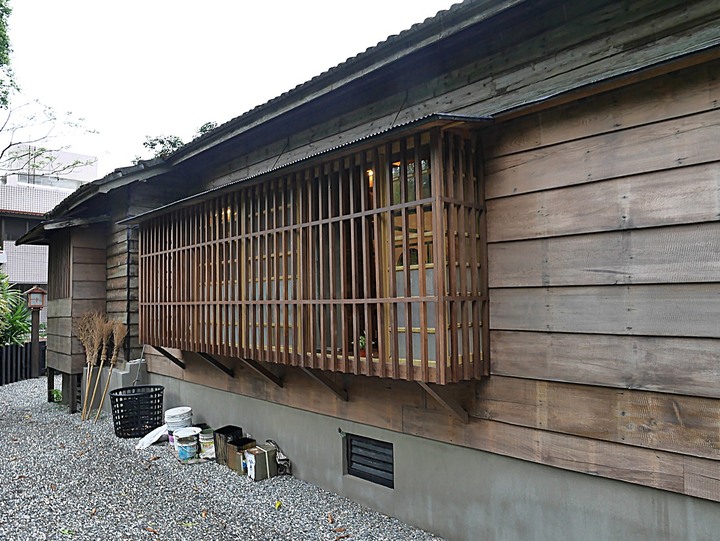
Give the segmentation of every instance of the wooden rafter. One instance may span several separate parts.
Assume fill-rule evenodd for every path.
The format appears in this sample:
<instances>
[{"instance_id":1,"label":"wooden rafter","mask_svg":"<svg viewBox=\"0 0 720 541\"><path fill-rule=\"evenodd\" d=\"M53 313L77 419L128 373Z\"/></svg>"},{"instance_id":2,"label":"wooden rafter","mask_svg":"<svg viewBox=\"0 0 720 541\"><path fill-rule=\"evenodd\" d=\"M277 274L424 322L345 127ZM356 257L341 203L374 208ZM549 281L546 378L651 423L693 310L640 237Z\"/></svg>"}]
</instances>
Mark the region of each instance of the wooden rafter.
<instances>
[{"instance_id":1,"label":"wooden rafter","mask_svg":"<svg viewBox=\"0 0 720 541\"><path fill-rule=\"evenodd\" d=\"M232 378L234 377L234 370L226 366L220 362L211 355L203 352L198 352L197 354L206 361Z\"/></svg>"},{"instance_id":2,"label":"wooden rafter","mask_svg":"<svg viewBox=\"0 0 720 541\"><path fill-rule=\"evenodd\" d=\"M186 369L186 364L181 360L176 357L163 348L159 346L153 346L153 348L169 360L184 370Z\"/></svg>"},{"instance_id":3,"label":"wooden rafter","mask_svg":"<svg viewBox=\"0 0 720 541\"><path fill-rule=\"evenodd\" d=\"M241 358L242 361L250 368L258 374L267 379L276 385L282 388L283 384L282 379L263 366L257 361L247 358Z\"/></svg>"},{"instance_id":4,"label":"wooden rafter","mask_svg":"<svg viewBox=\"0 0 720 541\"><path fill-rule=\"evenodd\" d=\"M316 381L323 385L343 401L348 401L348 394L346 390L335 383L335 382L316 371L302 367L302 371Z\"/></svg>"},{"instance_id":5,"label":"wooden rafter","mask_svg":"<svg viewBox=\"0 0 720 541\"><path fill-rule=\"evenodd\" d=\"M462 422L466 424L469 422L469 414L454 398L447 396L447 393L443 391L439 391L436 387L430 385L423 382L418 382L419 386L428 394L444 407L455 417Z\"/></svg>"}]
</instances>

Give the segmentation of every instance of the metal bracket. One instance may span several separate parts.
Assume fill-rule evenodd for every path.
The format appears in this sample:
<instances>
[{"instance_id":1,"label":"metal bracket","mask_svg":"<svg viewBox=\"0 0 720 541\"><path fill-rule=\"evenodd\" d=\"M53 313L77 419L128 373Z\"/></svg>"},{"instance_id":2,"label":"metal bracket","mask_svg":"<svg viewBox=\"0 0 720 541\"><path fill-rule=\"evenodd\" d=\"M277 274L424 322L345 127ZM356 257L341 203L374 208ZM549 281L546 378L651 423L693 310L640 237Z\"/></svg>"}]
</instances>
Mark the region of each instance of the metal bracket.
<instances>
[{"instance_id":1,"label":"metal bracket","mask_svg":"<svg viewBox=\"0 0 720 541\"><path fill-rule=\"evenodd\" d=\"M313 379L318 382L324 386L332 392L339 398L344 401L348 401L348 394L346 390L342 388L333 381L320 373L305 367L301 367L301 370Z\"/></svg>"},{"instance_id":2,"label":"metal bracket","mask_svg":"<svg viewBox=\"0 0 720 541\"><path fill-rule=\"evenodd\" d=\"M269 380L273 383L282 388L283 384L282 379L267 369L258 362L252 359L246 358L240 358L247 366L260 375L265 378Z\"/></svg>"},{"instance_id":3,"label":"metal bracket","mask_svg":"<svg viewBox=\"0 0 720 541\"><path fill-rule=\"evenodd\" d=\"M151 346L169 360L184 370L187 368L184 362L180 360L163 348L159 346Z\"/></svg>"},{"instance_id":4,"label":"metal bracket","mask_svg":"<svg viewBox=\"0 0 720 541\"><path fill-rule=\"evenodd\" d=\"M230 378L234 378L234 370L228 367L221 363L216 359L212 356L206 353L202 352L197 352L198 355L212 365L229 376Z\"/></svg>"},{"instance_id":5,"label":"metal bracket","mask_svg":"<svg viewBox=\"0 0 720 541\"><path fill-rule=\"evenodd\" d=\"M441 396L433 387L423 382L418 382L419 386L428 394L444 407L449 410L452 415L466 425L469 421L469 414L454 398Z\"/></svg>"}]
</instances>

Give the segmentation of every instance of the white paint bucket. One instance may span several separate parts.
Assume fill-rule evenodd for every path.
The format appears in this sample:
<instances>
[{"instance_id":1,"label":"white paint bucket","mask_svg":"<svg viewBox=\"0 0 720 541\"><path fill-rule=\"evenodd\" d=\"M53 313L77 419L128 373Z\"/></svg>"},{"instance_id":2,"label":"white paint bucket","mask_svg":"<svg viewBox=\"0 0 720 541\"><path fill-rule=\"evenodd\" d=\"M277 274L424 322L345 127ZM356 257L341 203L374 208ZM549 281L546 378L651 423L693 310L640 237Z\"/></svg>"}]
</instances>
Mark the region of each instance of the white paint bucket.
<instances>
[{"instance_id":1,"label":"white paint bucket","mask_svg":"<svg viewBox=\"0 0 720 541\"><path fill-rule=\"evenodd\" d=\"M178 407L166 410L165 415L165 421L168 426L168 430L175 432L179 429L192 426L192 408L187 406Z\"/></svg>"},{"instance_id":2,"label":"white paint bucket","mask_svg":"<svg viewBox=\"0 0 720 541\"><path fill-rule=\"evenodd\" d=\"M186 427L178 429L174 433L174 446L180 460L187 460L195 457L198 449L198 436L201 431L201 429L197 427Z\"/></svg>"}]
</instances>

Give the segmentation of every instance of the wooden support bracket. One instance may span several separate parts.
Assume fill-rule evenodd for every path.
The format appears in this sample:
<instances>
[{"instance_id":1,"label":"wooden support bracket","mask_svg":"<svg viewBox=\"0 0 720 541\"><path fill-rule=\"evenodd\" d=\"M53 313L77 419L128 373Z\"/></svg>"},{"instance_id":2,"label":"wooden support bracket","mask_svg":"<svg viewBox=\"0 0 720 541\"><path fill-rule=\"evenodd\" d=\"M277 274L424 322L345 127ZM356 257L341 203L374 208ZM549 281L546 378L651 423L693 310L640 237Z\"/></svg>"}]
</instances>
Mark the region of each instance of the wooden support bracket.
<instances>
[{"instance_id":1,"label":"wooden support bracket","mask_svg":"<svg viewBox=\"0 0 720 541\"><path fill-rule=\"evenodd\" d=\"M202 352L197 352L198 355L212 365L226 374L231 378L234 378L234 370L228 367L221 363L216 359L212 356L206 353Z\"/></svg>"},{"instance_id":2,"label":"wooden support bracket","mask_svg":"<svg viewBox=\"0 0 720 541\"><path fill-rule=\"evenodd\" d=\"M283 384L282 379L267 369L258 362L252 359L246 358L240 358L247 366L260 375L265 378L269 380L273 383L282 388Z\"/></svg>"},{"instance_id":3,"label":"wooden support bracket","mask_svg":"<svg viewBox=\"0 0 720 541\"><path fill-rule=\"evenodd\" d=\"M163 348L159 346L151 346L169 360L184 370L187 368L184 362L173 355Z\"/></svg>"},{"instance_id":4,"label":"wooden support bracket","mask_svg":"<svg viewBox=\"0 0 720 541\"><path fill-rule=\"evenodd\" d=\"M469 414L453 397L444 397L439 394L436 389L423 382L418 382L419 386L428 394L444 407L449 410L452 415L462 422L466 424L469 422Z\"/></svg>"},{"instance_id":5,"label":"wooden support bracket","mask_svg":"<svg viewBox=\"0 0 720 541\"><path fill-rule=\"evenodd\" d=\"M320 373L305 367L301 367L301 370L313 379L323 385L343 401L348 401L348 394L346 390L342 388L333 381Z\"/></svg>"}]
</instances>

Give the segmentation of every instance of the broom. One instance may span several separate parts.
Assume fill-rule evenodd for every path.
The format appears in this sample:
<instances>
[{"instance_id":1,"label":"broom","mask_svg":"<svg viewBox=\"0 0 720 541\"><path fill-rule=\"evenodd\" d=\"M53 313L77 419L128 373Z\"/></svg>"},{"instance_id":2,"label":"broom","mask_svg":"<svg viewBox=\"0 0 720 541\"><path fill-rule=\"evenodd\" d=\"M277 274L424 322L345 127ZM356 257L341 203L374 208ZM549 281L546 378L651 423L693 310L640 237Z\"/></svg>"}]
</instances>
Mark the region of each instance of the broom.
<instances>
[{"instance_id":1,"label":"broom","mask_svg":"<svg viewBox=\"0 0 720 541\"><path fill-rule=\"evenodd\" d=\"M96 394L104 365L107 358L107 352L110 339L113 333L114 326L114 322L109 320L103 321L102 334L102 347L99 370L96 377L92 395L88 407L88 418L90 417L90 413L95 400Z\"/></svg>"},{"instance_id":2,"label":"broom","mask_svg":"<svg viewBox=\"0 0 720 541\"><path fill-rule=\"evenodd\" d=\"M96 313L94 312L88 312L81 317L76 326L76 334L84 349L86 354L86 358L87 370L85 376L85 386L87 387L89 383L90 368L93 361L93 350L92 346L93 336L93 323Z\"/></svg>"},{"instance_id":3,"label":"broom","mask_svg":"<svg viewBox=\"0 0 720 541\"><path fill-rule=\"evenodd\" d=\"M113 349L108 377L94 421L96 424L101 412L105 397L107 394L112 373L117 360L118 355L128 331L127 327L121 321L114 321L113 326Z\"/></svg>"},{"instance_id":4,"label":"broom","mask_svg":"<svg viewBox=\"0 0 720 541\"><path fill-rule=\"evenodd\" d=\"M95 363L96 365L98 351L102 345L103 333L103 329L106 318L98 312L94 312L91 317L90 322L89 336L88 338L89 352L86 348L86 354L88 358L89 369L89 373L86 380L85 395L82 412L81 420L85 420L89 417L88 404L88 400L93 374Z\"/></svg>"}]
</instances>

